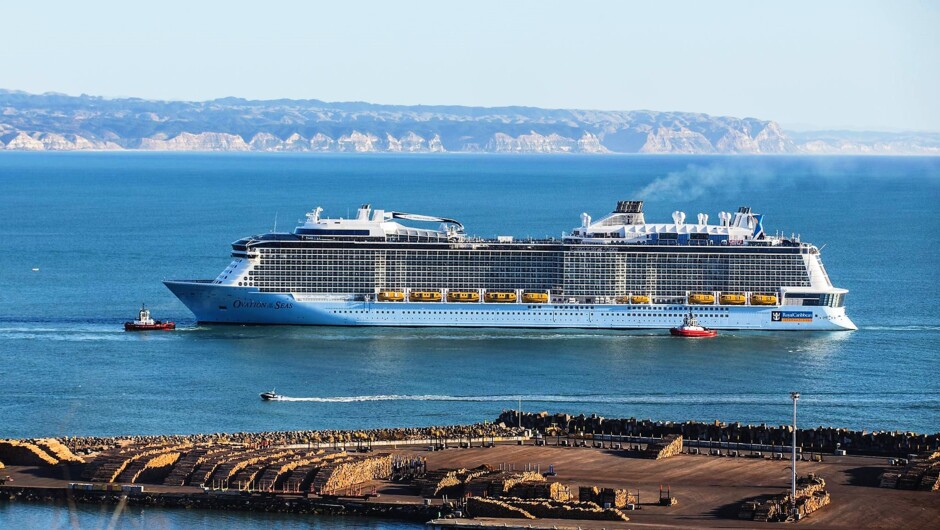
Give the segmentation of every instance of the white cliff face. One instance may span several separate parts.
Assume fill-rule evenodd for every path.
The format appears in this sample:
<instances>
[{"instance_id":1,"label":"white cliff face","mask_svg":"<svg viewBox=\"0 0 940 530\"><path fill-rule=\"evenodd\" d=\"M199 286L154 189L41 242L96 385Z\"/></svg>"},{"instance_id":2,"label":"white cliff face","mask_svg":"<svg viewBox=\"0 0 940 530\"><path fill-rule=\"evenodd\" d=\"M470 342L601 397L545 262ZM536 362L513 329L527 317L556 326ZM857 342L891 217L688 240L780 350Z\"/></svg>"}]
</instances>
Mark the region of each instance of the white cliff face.
<instances>
[{"instance_id":1,"label":"white cliff face","mask_svg":"<svg viewBox=\"0 0 940 530\"><path fill-rule=\"evenodd\" d=\"M365 134L358 131L354 131L350 134L341 136L337 142L337 147L340 152L376 152L376 144L379 138L371 134Z\"/></svg>"},{"instance_id":2,"label":"white cliff face","mask_svg":"<svg viewBox=\"0 0 940 530\"><path fill-rule=\"evenodd\" d=\"M386 133L386 150L390 152L402 152L402 142L397 139L389 133Z\"/></svg>"},{"instance_id":3,"label":"white cliff face","mask_svg":"<svg viewBox=\"0 0 940 530\"><path fill-rule=\"evenodd\" d=\"M272 134L268 133L256 133L249 142L250 149L254 151L278 151L283 142Z\"/></svg>"},{"instance_id":4,"label":"white cliff face","mask_svg":"<svg viewBox=\"0 0 940 530\"><path fill-rule=\"evenodd\" d=\"M206 132L197 134L184 132L170 139L150 138L142 138L140 149L167 151L247 151L251 148L240 136L231 134Z\"/></svg>"},{"instance_id":5,"label":"white cliff face","mask_svg":"<svg viewBox=\"0 0 940 530\"><path fill-rule=\"evenodd\" d=\"M294 133L284 140L279 150L290 151L305 151L309 150L310 143L307 139L298 133Z\"/></svg>"},{"instance_id":6,"label":"white cliff face","mask_svg":"<svg viewBox=\"0 0 940 530\"><path fill-rule=\"evenodd\" d=\"M583 153L593 153L597 154L604 153L611 153L607 148L603 146L599 138L595 135L586 131L578 141L578 152Z\"/></svg>"},{"instance_id":7,"label":"white cliff face","mask_svg":"<svg viewBox=\"0 0 940 530\"><path fill-rule=\"evenodd\" d=\"M430 152L441 153L446 151L442 143L440 136L436 133L433 138L428 142L428 148Z\"/></svg>"},{"instance_id":8,"label":"white cliff face","mask_svg":"<svg viewBox=\"0 0 940 530\"><path fill-rule=\"evenodd\" d=\"M680 126L676 129L661 127L648 133L647 140L640 150L641 153L678 153L682 154L713 153L715 149L704 135L693 131L684 126Z\"/></svg>"},{"instance_id":9,"label":"white cliff face","mask_svg":"<svg viewBox=\"0 0 940 530\"><path fill-rule=\"evenodd\" d=\"M15 134L16 135L6 140L6 149L11 150L40 151L45 149L45 147L41 141L32 137L24 132L20 132Z\"/></svg>"},{"instance_id":10,"label":"white cliff face","mask_svg":"<svg viewBox=\"0 0 940 530\"><path fill-rule=\"evenodd\" d=\"M578 141L555 133L543 135L531 130L530 134L525 134L514 137L504 133L495 133L485 147L485 151L508 153L599 153L608 152L603 146L595 135L585 132Z\"/></svg>"},{"instance_id":11,"label":"white cliff face","mask_svg":"<svg viewBox=\"0 0 940 530\"><path fill-rule=\"evenodd\" d=\"M312 151L329 151L334 148L335 142L332 138L321 133L318 133L310 139L310 147Z\"/></svg>"}]
</instances>

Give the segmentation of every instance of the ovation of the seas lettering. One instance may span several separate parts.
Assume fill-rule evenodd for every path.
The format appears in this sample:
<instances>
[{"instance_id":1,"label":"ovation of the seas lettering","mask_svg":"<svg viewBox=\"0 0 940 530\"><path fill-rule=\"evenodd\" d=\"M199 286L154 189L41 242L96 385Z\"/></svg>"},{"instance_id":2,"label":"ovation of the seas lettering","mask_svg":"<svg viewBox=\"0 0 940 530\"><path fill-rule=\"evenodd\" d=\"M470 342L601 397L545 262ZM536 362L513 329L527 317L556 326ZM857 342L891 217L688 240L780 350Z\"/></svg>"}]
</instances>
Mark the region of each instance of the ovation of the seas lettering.
<instances>
[{"instance_id":1,"label":"ovation of the seas lettering","mask_svg":"<svg viewBox=\"0 0 940 530\"><path fill-rule=\"evenodd\" d=\"M813 322L813 313L808 311L772 311L771 316L773 322Z\"/></svg>"},{"instance_id":2,"label":"ovation of the seas lettering","mask_svg":"<svg viewBox=\"0 0 940 530\"><path fill-rule=\"evenodd\" d=\"M261 309L291 309L294 304L287 302L260 302L252 300L235 300L232 304L232 308Z\"/></svg>"}]
</instances>

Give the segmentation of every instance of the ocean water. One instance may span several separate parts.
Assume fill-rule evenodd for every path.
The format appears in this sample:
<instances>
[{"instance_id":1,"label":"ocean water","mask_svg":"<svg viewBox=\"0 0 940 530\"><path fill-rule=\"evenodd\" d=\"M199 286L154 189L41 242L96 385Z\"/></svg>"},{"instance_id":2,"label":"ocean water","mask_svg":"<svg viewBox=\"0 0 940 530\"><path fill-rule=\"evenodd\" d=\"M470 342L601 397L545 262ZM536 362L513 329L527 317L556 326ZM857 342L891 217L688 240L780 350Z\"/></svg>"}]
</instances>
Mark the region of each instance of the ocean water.
<instances>
[{"instance_id":1,"label":"ocean water","mask_svg":"<svg viewBox=\"0 0 940 530\"><path fill-rule=\"evenodd\" d=\"M490 420L522 400L523 409L661 419L786 424L790 409L789 390L801 390L800 421L803 425L934 432L940 430L940 216L940 157L502 156L292 155L288 154L0 153L0 437L215 432L449 424ZM160 283L165 278L212 278L229 263L230 242L249 234L292 229L305 212L319 205L331 216L349 216L360 205L458 218L472 235L557 236L580 224L581 211L598 218L623 199L644 199L647 221L667 221L674 210L711 215L747 204L765 215L766 230L797 234L821 247L832 282L850 290L846 304L859 331L834 333L730 332L708 341L676 341L660 332L630 332L196 326L190 312ZM158 318L175 320L181 328L171 333L124 333L120 324L133 316L144 301ZM263 403L257 393L273 388L297 400ZM170 514L173 526L200 526L200 520L181 520ZM50 508L31 517L59 517L63 513ZM249 517L246 524L267 525Z\"/></svg>"}]
</instances>

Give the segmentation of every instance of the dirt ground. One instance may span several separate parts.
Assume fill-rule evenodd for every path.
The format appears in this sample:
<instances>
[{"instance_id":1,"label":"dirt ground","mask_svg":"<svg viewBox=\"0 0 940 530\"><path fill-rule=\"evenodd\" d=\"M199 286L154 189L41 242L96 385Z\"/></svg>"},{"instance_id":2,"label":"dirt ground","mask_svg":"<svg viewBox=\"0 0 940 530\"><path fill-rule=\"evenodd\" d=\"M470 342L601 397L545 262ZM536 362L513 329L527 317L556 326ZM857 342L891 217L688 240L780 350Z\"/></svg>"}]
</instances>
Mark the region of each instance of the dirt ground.
<instances>
[{"instance_id":1,"label":"dirt ground","mask_svg":"<svg viewBox=\"0 0 940 530\"><path fill-rule=\"evenodd\" d=\"M501 445L494 448L451 449L433 452L411 449L399 449L394 451L426 457L429 470L444 468L474 468L482 464L512 466L521 471L528 465L544 472L553 464L557 476L549 478L569 486L576 492L579 485L622 488L640 492L640 509L626 512L631 522L548 520L474 520L468 524L486 523L530 526L534 528L703 528L740 528L781 527L781 523L762 523L738 519L739 506L744 501L780 493L790 488L789 461L684 454L658 461L627 457L622 452L605 449L524 445ZM940 529L940 493L878 488L879 476L888 466L886 458L853 456L824 456L824 462L797 462L798 474L816 473L825 479L833 502L797 524L820 529L885 528ZM69 481L77 481L79 467L54 472L37 468L10 466L0 472L13 477L15 486L65 487ZM378 503L422 503L417 490L409 485L377 481ZM679 503L671 508L657 505L660 487L668 488ZM198 493L200 488L145 485L147 491Z\"/></svg>"},{"instance_id":2,"label":"dirt ground","mask_svg":"<svg viewBox=\"0 0 940 530\"><path fill-rule=\"evenodd\" d=\"M521 471L527 464L540 466L542 472L552 464L557 475L553 479L576 488L580 485L592 485L640 490L640 509L626 512L632 521L627 523L552 521L524 521L525 525L592 528L621 528L642 527L675 528L725 527L732 528L780 527L782 523L761 523L737 518L741 501L783 492L790 487L790 461L696 455L680 455L660 461L624 457L620 452L589 448L514 446L500 446L495 448L463 449L424 453L430 469L508 464ZM886 528L884 529L940 529L940 493L878 488L879 475L887 466L886 458L850 456L843 457L825 456L823 463L797 462L798 474L816 473L825 479L833 502L797 524L822 529ZM658 500L660 485L669 487L679 503L671 508L654 505Z\"/></svg>"}]
</instances>

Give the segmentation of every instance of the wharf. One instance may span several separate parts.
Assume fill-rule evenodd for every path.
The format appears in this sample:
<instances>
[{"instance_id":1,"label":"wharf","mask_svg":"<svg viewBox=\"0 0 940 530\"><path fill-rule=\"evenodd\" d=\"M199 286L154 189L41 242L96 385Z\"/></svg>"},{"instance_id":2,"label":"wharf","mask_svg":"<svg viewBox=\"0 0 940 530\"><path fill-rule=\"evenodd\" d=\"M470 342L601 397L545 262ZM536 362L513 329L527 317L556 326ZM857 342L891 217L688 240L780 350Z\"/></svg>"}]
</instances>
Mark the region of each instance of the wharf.
<instances>
[{"instance_id":1,"label":"wharf","mask_svg":"<svg viewBox=\"0 0 940 530\"><path fill-rule=\"evenodd\" d=\"M573 486L584 485L626 489L640 494L635 510L625 511L630 522L537 519L529 520L489 518L465 519L442 519L460 508L435 499L429 506L416 485L377 479L361 486L379 496L369 499L236 492L211 492L199 487L144 484L143 493L106 492L77 492L67 487L82 474L84 464L51 467L7 466L0 474L10 475L14 482L0 487L0 500L48 502L66 500L117 505L123 498L128 505L205 508L223 510L250 510L375 516L433 522L435 528L475 529L492 528L689 528L712 527L745 528L781 527L779 523L765 523L737 518L742 502L781 493L789 488L789 462L772 459L684 454L660 460L633 458L624 451L608 448L535 445L533 440L522 445L505 443L490 447L456 448L434 451L418 446L382 450L402 459L421 457L429 470L474 468L484 464L494 469L534 470L547 471L550 465L556 474L547 479ZM940 507L935 492L879 488L879 476L891 467L886 457L826 455L822 462L798 462L799 474L814 473L824 477L833 502L799 524L822 529L879 528L940 528ZM671 507L658 504L660 486L668 487L679 502Z\"/></svg>"}]
</instances>

